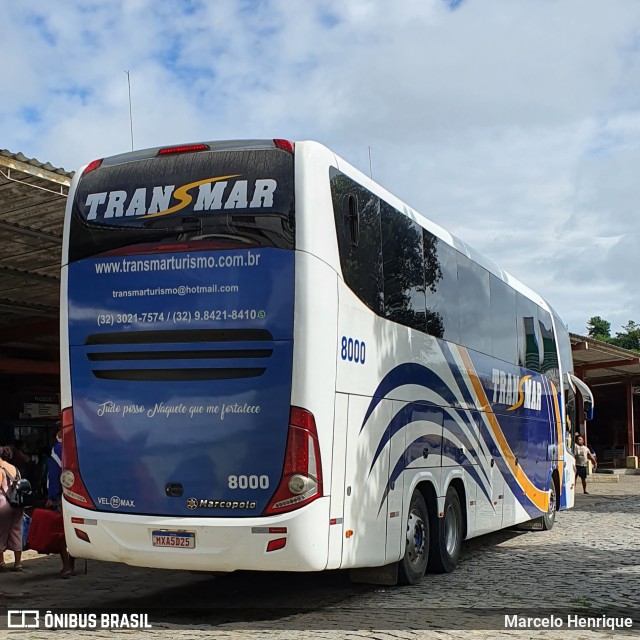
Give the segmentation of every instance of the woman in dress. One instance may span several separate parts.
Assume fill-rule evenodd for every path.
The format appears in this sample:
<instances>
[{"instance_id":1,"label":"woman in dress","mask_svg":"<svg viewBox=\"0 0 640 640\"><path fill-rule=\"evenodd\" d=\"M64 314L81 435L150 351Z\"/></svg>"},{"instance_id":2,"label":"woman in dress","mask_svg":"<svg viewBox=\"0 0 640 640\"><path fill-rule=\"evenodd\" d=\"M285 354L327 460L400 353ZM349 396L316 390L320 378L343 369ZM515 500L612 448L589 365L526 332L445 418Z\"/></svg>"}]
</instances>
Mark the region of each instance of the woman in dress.
<instances>
[{"instance_id":1,"label":"woman in dress","mask_svg":"<svg viewBox=\"0 0 640 640\"><path fill-rule=\"evenodd\" d=\"M0 446L0 564L0 569L5 569L4 551L9 550L14 552L14 560L13 571L22 571L21 557L22 555L23 509L11 507L5 493L9 488L9 478L6 472L13 478L18 477L18 469L8 461L12 458L13 450L8 446Z\"/></svg>"}]
</instances>

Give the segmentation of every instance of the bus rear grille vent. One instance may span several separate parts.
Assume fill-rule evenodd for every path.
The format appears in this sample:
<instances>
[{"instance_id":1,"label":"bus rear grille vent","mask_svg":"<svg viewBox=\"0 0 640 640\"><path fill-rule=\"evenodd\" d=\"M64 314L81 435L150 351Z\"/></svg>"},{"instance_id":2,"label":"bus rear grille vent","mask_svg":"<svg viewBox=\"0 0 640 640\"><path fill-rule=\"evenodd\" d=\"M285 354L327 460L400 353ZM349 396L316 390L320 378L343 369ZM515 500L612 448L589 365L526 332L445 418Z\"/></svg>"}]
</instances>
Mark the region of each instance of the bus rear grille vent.
<instances>
[{"instance_id":1,"label":"bus rear grille vent","mask_svg":"<svg viewBox=\"0 0 640 640\"><path fill-rule=\"evenodd\" d=\"M125 351L111 352L91 352L87 354L88 359L92 361L135 361L168 360L213 359L267 358L272 355L272 349L230 349L228 350L186 350L178 351L174 350L170 351L133 351L129 352Z\"/></svg>"},{"instance_id":2,"label":"bus rear grille vent","mask_svg":"<svg viewBox=\"0 0 640 640\"><path fill-rule=\"evenodd\" d=\"M195 343L202 342L214 343L219 342L272 341L273 337L269 331L261 329L191 329L187 330L130 331L122 332L91 334L87 338L84 345L144 344Z\"/></svg>"},{"instance_id":3,"label":"bus rear grille vent","mask_svg":"<svg viewBox=\"0 0 640 640\"><path fill-rule=\"evenodd\" d=\"M192 369L128 369L94 370L93 375L100 379L115 380L163 382L169 382L234 379L256 377L261 376L267 368L194 368Z\"/></svg>"},{"instance_id":4,"label":"bus rear grille vent","mask_svg":"<svg viewBox=\"0 0 640 640\"><path fill-rule=\"evenodd\" d=\"M145 349L109 351L89 351L86 357L93 363L131 363L127 368L92 368L93 375L98 379L160 382L238 379L262 376L267 366L256 366L255 360L270 358L273 352L271 348L209 348L214 343L247 342L268 342L273 340L271 333L265 330L246 330L225 329L221 330L187 330L139 331L93 334L86 339L85 346L163 345L190 344L185 348L154 350L149 348ZM204 360L215 361L241 360L253 360L250 366L239 366L213 367L198 367L195 362ZM181 361L180 366L166 367L167 361ZM202 348L195 347L196 343L208 343ZM152 367L152 363L159 366L161 360L166 366ZM192 367L188 361L193 361Z\"/></svg>"}]
</instances>

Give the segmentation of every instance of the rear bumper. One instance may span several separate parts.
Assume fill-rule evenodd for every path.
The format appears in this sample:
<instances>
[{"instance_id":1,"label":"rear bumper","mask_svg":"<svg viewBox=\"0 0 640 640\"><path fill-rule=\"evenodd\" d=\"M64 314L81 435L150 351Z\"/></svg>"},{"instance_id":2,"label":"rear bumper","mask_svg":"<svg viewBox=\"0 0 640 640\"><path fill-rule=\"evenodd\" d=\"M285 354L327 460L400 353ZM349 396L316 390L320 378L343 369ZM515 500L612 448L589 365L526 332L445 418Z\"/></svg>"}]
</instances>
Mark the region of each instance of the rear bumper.
<instances>
[{"instance_id":1,"label":"rear bumper","mask_svg":"<svg viewBox=\"0 0 640 640\"><path fill-rule=\"evenodd\" d=\"M255 518L191 518L129 515L90 511L64 502L64 513L66 538L69 551L74 557L120 562L135 566L174 569L229 572L239 570L282 571L317 571L326 569L328 558L329 524L329 497L323 497L300 509L283 515ZM194 532L195 536L195 549L162 548L152 546L152 531L159 529ZM284 549L266 552L268 541L286 537ZM286 528L286 533L268 533L268 527ZM71 518L83 518L91 522L83 524L72 523ZM88 537L89 543L81 537Z\"/></svg>"}]
</instances>

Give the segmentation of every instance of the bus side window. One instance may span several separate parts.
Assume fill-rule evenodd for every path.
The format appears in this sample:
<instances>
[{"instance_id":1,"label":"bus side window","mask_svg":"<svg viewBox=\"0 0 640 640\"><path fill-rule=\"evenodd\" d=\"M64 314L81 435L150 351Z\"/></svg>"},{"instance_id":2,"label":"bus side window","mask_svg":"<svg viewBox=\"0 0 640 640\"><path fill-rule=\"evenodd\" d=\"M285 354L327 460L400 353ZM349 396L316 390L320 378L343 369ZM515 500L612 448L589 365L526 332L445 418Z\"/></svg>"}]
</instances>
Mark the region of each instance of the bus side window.
<instances>
[{"instance_id":1,"label":"bus side window","mask_svg":"<svg viewBox=\"0 0 640 640\"><path fill-rule=\"evenodd\" d=\"M488 271L463 254L458 252L457 258L459 323L460 335L460 343L466 347L487 354L492 354L492 333L490 307L490 280Z\"/></svg>"},{"instance_id":2,"label":"bus side window","mask_svg":"<svg viewBox=\"0 0 640 640\"><path fill-rule=\"evenodd\" d=\"M366 305L376 314L384 315L382 249L380 219L380 201L378 197L337 170L332 168L330 175L330 182L341 267L345 283L358 297Z\"/></svg>"},{"instance_id":3,"label":"bus side window","mask_svg":"<svg viewBox=\"0 0 640 640\"><path fill-rule=\"evenodd\" d=\"M521 294L517 292L517 308L519 333L518 337L519 345L519 365L524 368L537 372L541 372L542 366L541 348L542 342L542 338L538 321L537 305L532 301Z\"/></svg>"},{"instance_id":4,"label":"bus side window","mask_svg":"<svg viewBox=\"0 0 640 640\"><path fill-rule=\"evenodd\" d=\"M382 239L384 306L385 317L393 321L420 331L426 332L425 304L424 258L421 227L386 202L381 201L381 219Z\"/></svg>"},{"instance_id":5,"label":"bus side window","mask_svg":"<svg viewBox=\"0 0 640 640\"><path fill-rule=\"evenodd\" d=\"M430 335L455 342L460 342L460 315L458 305L457 251L445 242L426 230L423 230L423 247L425 271L426 314L427 324L427 331Z\"/></svg>"},{"instance_id":6,"label":"bus side window","mask_svg":"<svg viewBox=\"0 0 640 640\"><path fill-rule=\"evenodd\" d=\"M490 301L492 344L492 350L493 356L511 364L518 364L518 330L516 306L516 291L503 281L491 273L490 278Z\"/></svg>"},{"instance_id":7,"label":"bus side window","mask_svg":"<svg viewBox=\"0 0 640 640\"><path fill-rule=\"evenodd\" d=\"M538 308L538 320L540 333L542 340L541 346L543 354L542 359L542 373L546 375L556 386L560 385L558 354L557 347L550 314L541 308Z\"/></svg>"}]
</instances>

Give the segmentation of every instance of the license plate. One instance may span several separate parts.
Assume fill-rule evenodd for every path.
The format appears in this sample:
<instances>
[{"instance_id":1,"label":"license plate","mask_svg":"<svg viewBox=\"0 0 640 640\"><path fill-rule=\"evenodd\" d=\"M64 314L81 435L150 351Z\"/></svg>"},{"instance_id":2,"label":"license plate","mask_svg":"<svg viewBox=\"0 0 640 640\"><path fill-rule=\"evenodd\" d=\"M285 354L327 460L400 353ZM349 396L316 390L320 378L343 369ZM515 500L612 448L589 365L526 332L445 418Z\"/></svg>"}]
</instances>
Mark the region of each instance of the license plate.
<instances>
[{"instance_id":1,"label":"license plate","mask_svg":"<svg viewBox=\"0 0 640 640\"><path fill-rule=\"evenodd\" d=\"M195 548L195 534L191 532L161 531L152 531L152 542L153 546L158 547L183 548Z\"/></svg>"}]
</instances>

